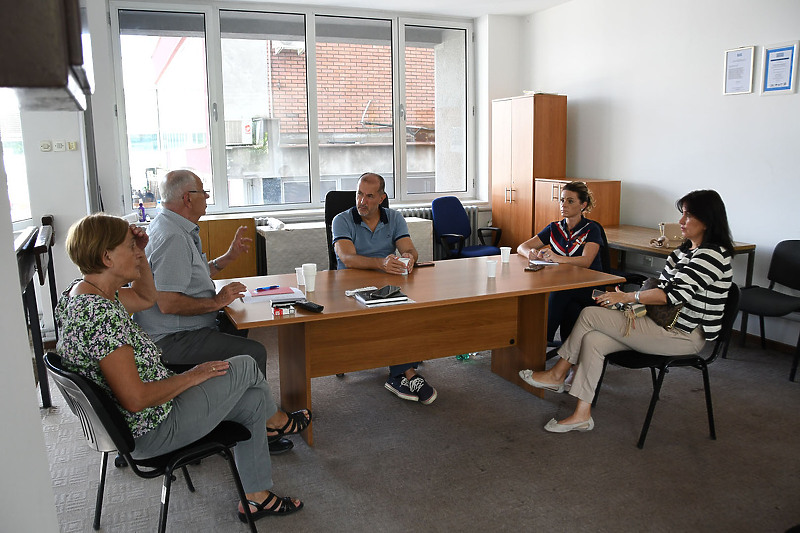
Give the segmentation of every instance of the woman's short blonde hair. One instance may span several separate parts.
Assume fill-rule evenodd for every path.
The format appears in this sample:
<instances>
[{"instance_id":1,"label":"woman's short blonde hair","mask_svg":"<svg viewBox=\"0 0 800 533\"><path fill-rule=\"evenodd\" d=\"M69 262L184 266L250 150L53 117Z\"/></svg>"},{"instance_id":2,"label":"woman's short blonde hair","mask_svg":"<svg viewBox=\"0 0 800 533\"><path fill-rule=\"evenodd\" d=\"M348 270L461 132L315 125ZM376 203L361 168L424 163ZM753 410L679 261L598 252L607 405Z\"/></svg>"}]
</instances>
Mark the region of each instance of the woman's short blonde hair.
<instances>
[{"instance_id":1,"label":"woman's short blonde hair","mask_svg":"<svg viewBox=\"0 0 800 533\"><path fill-rule=\"evenodd\" d=\"M96 213L85 217L73 224L69 230L66 240L66 247L69 257L78 267L82 274L95 274L104 271L106 267L103 261L103 256L106 251L111 250L123 243L129 231L129 224L121 218L100 213Z\"/></svg>"}]
</instances>

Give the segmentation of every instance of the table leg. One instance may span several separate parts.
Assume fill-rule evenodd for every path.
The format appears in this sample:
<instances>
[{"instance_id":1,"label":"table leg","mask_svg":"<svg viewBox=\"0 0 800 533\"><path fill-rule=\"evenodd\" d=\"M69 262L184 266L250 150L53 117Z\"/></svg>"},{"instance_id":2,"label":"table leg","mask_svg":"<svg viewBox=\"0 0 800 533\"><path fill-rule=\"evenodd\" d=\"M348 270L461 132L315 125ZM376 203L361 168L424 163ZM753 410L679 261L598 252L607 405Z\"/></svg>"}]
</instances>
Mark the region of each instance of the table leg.
<instances>
[{"instance_id":1,"label":"table leg","mask_svg":"<svg viewBox=\"0 0 800 533\"><path fill-rule=\"evenodd\" d=\"M751 286L752 282L754 266L755 254L755 250L751 250L747 252L747 266L746 275L745 286Z\"/></svg>"},{"instance_id":2,"label":"table leg","mask_svg":"<svg viewBox=\"0 0 800 533\"><path fill-rule=\"evenodd\" d=\"M291 412L302 409L311 409L311 390L310 367L306 352L306 323L297 323L278 327L281 403L281 408L287 412ZM313 421L300 435L309 445L313 445Z\"/></svg>"},{"instance_id":3,"label":"table leg","mask_svg":"<svg viewBox=\"0 0 800 533\"><path fill-rule=\"evenodd\" d=\"M543 391L526 384L519 376L519 371L524 369L543 370L545 366L545 362L547 339L547 302L549 293L520 296L517 301L518 310L516 342L514 346L492 350L491 370L505 379L521 387L538 396L543 398Z\"/></svg>"}]
</instances>

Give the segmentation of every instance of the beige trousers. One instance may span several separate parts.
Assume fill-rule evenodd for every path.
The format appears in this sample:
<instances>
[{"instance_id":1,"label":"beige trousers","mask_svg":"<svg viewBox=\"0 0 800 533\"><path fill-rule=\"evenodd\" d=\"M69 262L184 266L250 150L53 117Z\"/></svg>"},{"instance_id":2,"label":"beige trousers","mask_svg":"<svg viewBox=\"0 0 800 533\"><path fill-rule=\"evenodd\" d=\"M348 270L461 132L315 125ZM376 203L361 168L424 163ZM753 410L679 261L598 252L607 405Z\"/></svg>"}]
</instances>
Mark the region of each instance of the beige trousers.
<instances>
[{"instance_id":1,"label":"beige trousers","mask_svg":"<svg viewBox=\"0 0 800 533\"><path fill-rule=\"evenodd\" d=\"M624 336L628 321L622 312L601 307L587 307L582 311L574 328L564 344L558 350L559 356L575 365L575 374L569 394L589 403L593 401L597 384L601 376L605 355L622 350L632 350L661 355L681 355L695 353L702 349L705 342L700 326L689 334L675 329L667 330L659 326L646 316L637 318L628 336Z\"/></svg>"}]
</instances>

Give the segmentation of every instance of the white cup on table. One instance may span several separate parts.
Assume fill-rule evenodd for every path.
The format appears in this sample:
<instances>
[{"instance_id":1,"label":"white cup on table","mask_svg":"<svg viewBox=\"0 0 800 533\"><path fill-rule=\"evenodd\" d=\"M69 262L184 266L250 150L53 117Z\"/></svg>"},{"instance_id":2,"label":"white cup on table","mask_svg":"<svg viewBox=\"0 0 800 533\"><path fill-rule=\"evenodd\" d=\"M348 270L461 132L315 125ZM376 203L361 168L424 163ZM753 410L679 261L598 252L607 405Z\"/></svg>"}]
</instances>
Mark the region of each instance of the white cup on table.
<instances>
[{"instance_id":1,"label":"white cup on table","mask_svg":"<svg viewBox=\"0 0 800 533\"><path fill-rule=\"evenodd\" d=\"M315 281L317 270L317 265L314 263L306 263L302 265L302 273L304 278L305 286L307 292L314 292L315 288Z\"/></svg>"},{"instance_id":2,"label":"white cup on table","mask_svg":"<svg viewBox=\"0 0 800 533\"><path fill-rule=\"evenodd\" d=\"M509 263L510 259L511 247L500 247L501 257L502 262L505 263Z\"/></svg>"},{"instance_id":3,"label":"white cup on table","mask_svg":"<svg viewBox=\"0 0 800 533\"><path fill-rule=\"evenodd\" d=\"M300 267L296 267L295 269L296 277L296 281L298 286L303 285L305 285L305 281L303 273L303 269L302 266Z\"/></svg>"},{"instance_id":4,"label":"white cup on table","mask_svg":"<svg viewBox=\"0 0 800 533\"><path fill-rule=\"evenodd\" d=\"M405 257L398 257L398 260L402 262L403 263L405 267L405 272L404 270L403 275L408 275L408 266L411 260L411 258Z\"/></svg>"},{"instance_id":5,"label":"white cup on table","mask_svg":"<svg viewBox=\"0 0 800 533\"><path fill-rule=\"evenodd\" d=\"M497 265L497 261L492 259L490 259L486 261L487 267L487 276L490 278L495 278L496 276Z\"/></svg>"}]
</instances>

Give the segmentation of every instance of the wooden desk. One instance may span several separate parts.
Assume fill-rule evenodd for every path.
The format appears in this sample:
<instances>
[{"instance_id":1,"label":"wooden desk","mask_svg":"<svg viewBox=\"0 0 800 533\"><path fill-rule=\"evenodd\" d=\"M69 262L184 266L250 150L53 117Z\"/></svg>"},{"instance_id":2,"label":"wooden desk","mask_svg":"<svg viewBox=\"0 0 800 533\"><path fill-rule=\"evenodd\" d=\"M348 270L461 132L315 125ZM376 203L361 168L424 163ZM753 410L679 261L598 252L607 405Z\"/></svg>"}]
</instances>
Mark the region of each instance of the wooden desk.
<instances>
[{"instance_id":1,"label":"wooden desk","mask_svg":"<svg viewBox=\"0 0 800 533\"><path fill-rule=\"evenodd\" d=\"M646 255L666 258L675 248L654 247L649 244L652 239L659 237L659 229L628 225L604 227L610 248L620 251L619 270L625 270L625 253L629 251ZM752 284L756 244L734 242L734 255L747 253L746 287Z\"/></svg>"},{"instance_id":2,"label":"wooden desk","mask_svg":"<svg viewBox=\"0 0 800 533\"><path fill-rule=\"evenodd\" d=\"M316 291L308 295L310 300L325 306L324 313L316 314L298 309L296 316L273 318L269 304L245 304L237 300L225 310L238 329L279 326L279 358L282 409L289 411L311 407L311 378L482 350L492 350L491 370L505 379L541 396L541 391L530 387L519 378L518 371L525 368L542 369L545 364L547 300L549 291L619 283L620 277L568 265L551 266L536 272L524 272L527 261L514 254L508 264L497 263L497 278L486 278L486 258L471 258L440 261L433 267L419 268L406 277L374 271L350 270L317 272ZM380 287L387 284L399 285L414 303L368 309L343 294L345 290L368 286ZM267 285L295 285L295 275L291 274L237 279L250 289ZM304 436L309 444L314 443L311 425Z\"/></svg>"}]
</instances>

